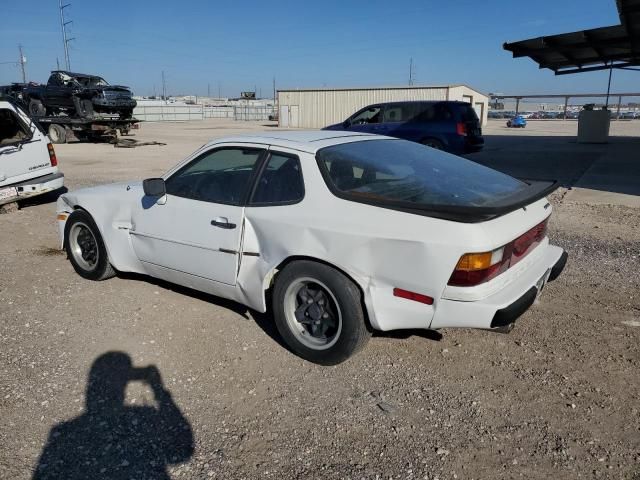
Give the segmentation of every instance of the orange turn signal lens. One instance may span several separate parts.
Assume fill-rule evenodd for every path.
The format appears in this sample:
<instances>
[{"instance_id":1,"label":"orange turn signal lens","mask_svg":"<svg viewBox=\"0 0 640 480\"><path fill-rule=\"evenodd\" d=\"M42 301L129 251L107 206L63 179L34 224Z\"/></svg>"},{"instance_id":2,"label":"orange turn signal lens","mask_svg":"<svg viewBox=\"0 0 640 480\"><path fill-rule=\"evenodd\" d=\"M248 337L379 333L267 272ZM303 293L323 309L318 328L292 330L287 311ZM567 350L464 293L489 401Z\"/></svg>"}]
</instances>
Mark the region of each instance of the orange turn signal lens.
<instances>
[{"instance_id":1,"label":"orange turn signal lens","mask_svg":"<svg viewBox=\"0 0 640 480\"><path fill-rule=\"evenodd\" d=\"M58 214L57 216L57 220L62 221L66 221L69 215L67 214Z\"/></svg>"},{"instance_id":2,"label":"orange turn signal lens","mask_svg":"<svg viewBox=\"0 0 640 480\"><path fill-rule=\"evenodd\" d=\"M484 252L482 253L469 253L462 256L456 266L456 270L471 271L478 270L482 270L491 267L492 252Z\"/></svg>"},{"instance_id":3,"label":"orange turn signal lens","mask_svg":"<svg viewBox=\"0 0 640 480\"><path fill-rule=\"evenodd\" d=\"M473 271L486 269L502 260L504 248L500 248L490 252L474 253L468 253L463 255L456 266L456 270L467 271Z\"/></svg>"}]
</instances>

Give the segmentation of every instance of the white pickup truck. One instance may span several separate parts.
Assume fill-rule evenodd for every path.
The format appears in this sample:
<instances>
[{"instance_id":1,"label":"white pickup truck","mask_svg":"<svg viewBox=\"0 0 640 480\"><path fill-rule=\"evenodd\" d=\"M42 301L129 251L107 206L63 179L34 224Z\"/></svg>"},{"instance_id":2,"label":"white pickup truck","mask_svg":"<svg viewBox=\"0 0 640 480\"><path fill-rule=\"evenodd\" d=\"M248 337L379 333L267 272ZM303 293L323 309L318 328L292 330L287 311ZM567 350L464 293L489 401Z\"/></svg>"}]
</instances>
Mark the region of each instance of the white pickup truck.
<instances>
[{"instance_id":1,"label":"white pickup truck","mask_svg":"<svg viewBox=\"0 0 640 480\"><path fill-rule=\"evenodd\" d=\"M9 203L49 192L61 188L64 182L64 174L59 171L58 164L54 149L48 137L28 115L12 102L0 100L0 206Z\"/></svg>"}]
</instances>

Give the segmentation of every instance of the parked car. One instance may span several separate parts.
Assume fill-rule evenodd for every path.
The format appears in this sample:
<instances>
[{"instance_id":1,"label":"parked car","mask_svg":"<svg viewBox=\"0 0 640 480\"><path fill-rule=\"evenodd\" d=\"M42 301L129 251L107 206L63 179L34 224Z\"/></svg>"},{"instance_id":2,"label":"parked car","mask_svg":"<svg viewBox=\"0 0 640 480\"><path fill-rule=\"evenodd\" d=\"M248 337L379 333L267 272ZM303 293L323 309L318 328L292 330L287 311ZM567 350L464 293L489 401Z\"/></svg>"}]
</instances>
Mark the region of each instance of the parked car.
<instances>
[{"instance_id":1,"label":"parked car","mask_svg":"<svg viewBox=\"0 0 640 480\"><path fill-rule=\"evenodd\" d=\"M99 76L76 73L65 71L53 71L46 85L29 85L24 91L25 102L28 104L29 112L33 117L41 117L49 115L63 114L83 118L92 118L95 113L118 114L121 119L130 119L137 102L132 98L132 91L127 86L111 85Z\"/></svg>"},{"instance_id":2,"label":"parked car","mask_svg":"<svg viewBox=\"0 0 640 480\"><path fill-rule=\"evenodd\" d=\"M547 225L552 207L544 197L557 186L552 182L524 182L465 159L412 142L383 136L331 131L295 131L221 138L205 145L160 178L93 187L63 194L58 200L57 212L60 240L75 271L84 278L100 281L115 275L116 271L142 273L239 302L264 313L271 297L275 323L285 342L302 358L322 364L338 364L363 347L373 330L460 327L508 331L533 302L544 285L559 275L568 257L561 248L548 244Z\"/></svg>"},{"instance_id":3,"label":"parked car","mask_svg":"<svg viewBox=\"0 0 640 480\"><path fill-rule=\"evenodd\" d=\"M13 101L0 100L0 205L6 204L62 188L65 176L59 170L58 164L54 149L47 136L33 120Z\"/></svg>"},{"instance_id":4,"label":"parked car","mask_svg":"<svg viewBox=\"0 0 640 480\"><path fill-rule=\"evenodd\" d=\"M510 128L525 128L527 124L527 120L523 117L521 115L517 115L510 119L506 122L506 126Z\"/></svg>"},{"instance_id":5,"label":"parked car","mask_svg":"<svg viewBox=\"0 0 640 480\"><path fill-rule=\"evenodd\" d=\"M475 111L469 103L454 101L415 101L411 102L398 102L370 105L357 112L343 122L325 127L325 130L339 130L380 134L410 140L437 149L459 154L481 150L484 144L480 122Z\"/></svg>"}]
</instances>

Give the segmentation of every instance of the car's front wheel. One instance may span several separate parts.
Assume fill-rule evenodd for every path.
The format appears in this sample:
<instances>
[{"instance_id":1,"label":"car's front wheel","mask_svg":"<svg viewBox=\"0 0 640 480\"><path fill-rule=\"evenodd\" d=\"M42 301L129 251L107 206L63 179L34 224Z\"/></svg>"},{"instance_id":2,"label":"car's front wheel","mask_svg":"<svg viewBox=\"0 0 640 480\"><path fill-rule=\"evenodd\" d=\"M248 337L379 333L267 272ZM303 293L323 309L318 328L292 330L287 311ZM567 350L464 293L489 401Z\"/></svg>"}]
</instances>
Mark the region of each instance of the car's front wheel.
<instances>
[{"instance_id":1,"label":"car's front wheel","mask_svg":"<svg viewBox=\"0 0 640 480\"><path fill-rule=\"evenodd\" d=\"M307 260L291 262L277 275L273 296L273 309L277 328L287 345L299 356L312 362L324 365L333 365L344 361L364 347L371 334L365 318L360 291L352 281L339 271L324 264Z\"/></svg>"},{"instance_id":2,"label":"car's front wheel","mask_svg":"<svg viewBox=\"0 0 640 480\"><path fill-rule=\"evenodd\" d=\"M115 276L115 271L109 261L106 249L98 228L90 215L83 210L75 210L68 218L65 224L64 246L71 264L79 275L89 280L104 280Z\"/></svg>"}]
</instances>

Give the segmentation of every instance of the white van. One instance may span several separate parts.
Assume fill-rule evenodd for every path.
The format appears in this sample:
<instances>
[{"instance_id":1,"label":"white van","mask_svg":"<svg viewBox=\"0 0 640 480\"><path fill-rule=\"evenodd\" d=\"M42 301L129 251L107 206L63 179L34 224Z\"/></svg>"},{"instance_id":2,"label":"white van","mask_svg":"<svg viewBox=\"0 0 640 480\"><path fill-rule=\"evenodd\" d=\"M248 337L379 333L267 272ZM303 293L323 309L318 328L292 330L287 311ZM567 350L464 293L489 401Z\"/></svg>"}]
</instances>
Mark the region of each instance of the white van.
<instances>
[{"instance_id":1,"label":"white van","mask_svg":"<svg viewBox=\"0 0 640 480\"><path fill-rule=\"evenodd\" d=\"M62 187L64 182L64 175L59 170L54 149L49 139L26 113L12 102L0 100L0 205L16 201L58 189Z\"/></svg>"}]
</instances>

